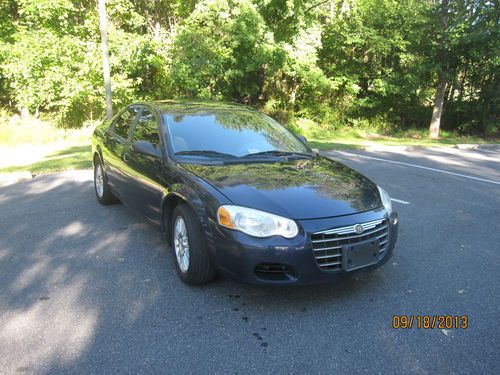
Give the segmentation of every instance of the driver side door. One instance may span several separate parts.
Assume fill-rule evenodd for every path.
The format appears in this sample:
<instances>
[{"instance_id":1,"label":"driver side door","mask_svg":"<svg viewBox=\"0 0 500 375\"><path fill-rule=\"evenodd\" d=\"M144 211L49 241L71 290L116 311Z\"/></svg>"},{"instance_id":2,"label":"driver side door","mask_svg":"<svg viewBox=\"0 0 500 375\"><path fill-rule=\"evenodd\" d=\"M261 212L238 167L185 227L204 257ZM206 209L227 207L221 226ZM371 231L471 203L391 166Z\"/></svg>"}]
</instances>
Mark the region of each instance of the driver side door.
<instances>
[{"instance_id":1,"label":"driver side door","mask_svg":"<svg viewBox=\"0 0 500 375\"><path fill-rule=\"evenodd\" d=\"M103 156L109 183L115 193L123 203L127 203L128 184L126 160L128 155L127 152L130 147L130 140L132 130L141 109L135 105L131 105L122 110L114 119L103 140Z\"/></svg>"},{"instance_id":2,"label":"driver side door","mask_svg":"<svg viewBox=\"0 0 500 375\"><path fill-rule=\"evenodd\" d=\"M129 175L131 189L130 193L132 198L130 202L134 209L155 225L160 225L161 221L161 206L163 191L163 146L160 137L158 117L150 107L144 106L135 124L126 162ZM134 143L138 141L146 141L151 143L157 151L157 155L147 155L139 152L134 149Z\"/></svg>"}]
</instances>

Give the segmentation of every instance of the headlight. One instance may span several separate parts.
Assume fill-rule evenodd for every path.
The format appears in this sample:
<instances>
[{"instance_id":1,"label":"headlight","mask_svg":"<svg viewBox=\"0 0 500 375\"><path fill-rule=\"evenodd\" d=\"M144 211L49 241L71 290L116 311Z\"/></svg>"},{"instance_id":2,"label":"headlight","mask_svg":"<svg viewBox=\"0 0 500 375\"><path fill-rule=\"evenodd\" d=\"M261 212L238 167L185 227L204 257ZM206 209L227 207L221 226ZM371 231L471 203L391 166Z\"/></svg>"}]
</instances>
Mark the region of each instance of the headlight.
<instances>
[{"instance_id":1,"label":"headlight","mask_svg":"<svg viewBox=\"0 0 500 375\"><path fill-rule=\"evenodd\" d=\"M277 235L287 238L292 238L298 235L298 227L295 221L269 213L244 207L229 205L223 205L218 210L218 221L220 225L232 229L238 230L252 236L259 237L267 237Z\"/></svg>"},{"instance_id":2,"label":"headlight","mask_svg":"<svg viewBox=\"0 0 500 375\"><path fill-rule=\"evenodd\" d=\"M392 204L389 196L387 192L379 186L378 185L378 189L380 194L381 200L388 214L391 214L392 210Z\"/></svg>"}]
</instances>

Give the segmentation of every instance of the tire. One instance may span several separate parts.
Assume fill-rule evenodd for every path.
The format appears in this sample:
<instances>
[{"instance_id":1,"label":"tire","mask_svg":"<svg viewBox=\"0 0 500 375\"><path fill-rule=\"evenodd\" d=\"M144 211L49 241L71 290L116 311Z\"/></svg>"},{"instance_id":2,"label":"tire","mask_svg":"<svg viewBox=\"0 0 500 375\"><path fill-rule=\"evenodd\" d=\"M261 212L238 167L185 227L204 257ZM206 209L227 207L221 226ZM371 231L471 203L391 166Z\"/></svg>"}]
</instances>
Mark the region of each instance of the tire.
<instances>
[{"instance_id":1,"label":"tire","mask_svg":"<svg viewBox=\"0 0 500 375\"><path fill-rule=\"evenodd\" d=\"M171 222L171 236L176 268L178 275L183 282L189 285L196 285L210 282L215 277L215 272L211 264L206 244L205 235L198 219L187 204L180 204L175 207Z\"/></svg>"},{"instance_id":2,"label":"tire","mask_svg":"<svg viewBox=\"0 0 500 375\"><path fill-rule=\"evenodd\" d=\"M112 193L107 182L107 177L102 166L100 159L97 156L94 161L94 186L97 199L100 204L107 205L114 204L119 202L118 198Z\"/></svg>"}]
</instances>

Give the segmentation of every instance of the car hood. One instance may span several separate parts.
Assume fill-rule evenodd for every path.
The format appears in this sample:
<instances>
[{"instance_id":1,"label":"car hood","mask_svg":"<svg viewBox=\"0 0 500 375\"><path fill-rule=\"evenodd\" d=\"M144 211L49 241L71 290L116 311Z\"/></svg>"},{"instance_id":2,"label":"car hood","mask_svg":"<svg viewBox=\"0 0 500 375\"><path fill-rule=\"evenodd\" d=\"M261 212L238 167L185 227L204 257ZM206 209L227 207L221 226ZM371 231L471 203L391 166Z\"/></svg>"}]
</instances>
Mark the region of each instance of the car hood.
<instances>
[{"instance_id":1,"label":"car hood","mask_svg":"<svg viewBox=\"0 0 500 375\"><path fill-rule=\"evenodd\" d=\"M303 159L281 162L214 165L182 164L182 167L209 183L227 197L234 204L261 210L294 219L304 219L323 218L353 214L373 209L382 205L376 184L358 172L338 162L322 157L318 157L311 159Z\"/></svg>"}]
</instances>

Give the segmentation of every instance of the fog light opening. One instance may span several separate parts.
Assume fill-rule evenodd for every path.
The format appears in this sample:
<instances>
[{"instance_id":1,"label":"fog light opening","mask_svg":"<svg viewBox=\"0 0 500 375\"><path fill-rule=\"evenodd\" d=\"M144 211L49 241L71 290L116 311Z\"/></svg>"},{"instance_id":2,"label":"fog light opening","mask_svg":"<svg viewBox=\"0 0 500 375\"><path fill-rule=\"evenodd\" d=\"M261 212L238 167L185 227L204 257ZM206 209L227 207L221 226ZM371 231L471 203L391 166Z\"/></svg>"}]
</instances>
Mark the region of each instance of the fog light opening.
<instances>
[{"instance_id":1,"label":"fog light opening","mask_svg":"<svg viewBox=\"0 0 500 375\"><path fill-rule=\"evenodd\" d=\"M275 263L260 263L255 268L255 274L257 278L262 280L269 281L295 281L297 277L295 273L292 268L287 265L283 264Z\"/></svg>"}]
</instances>

